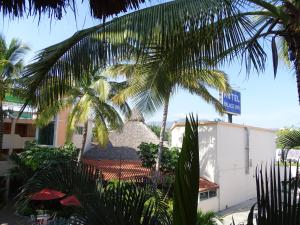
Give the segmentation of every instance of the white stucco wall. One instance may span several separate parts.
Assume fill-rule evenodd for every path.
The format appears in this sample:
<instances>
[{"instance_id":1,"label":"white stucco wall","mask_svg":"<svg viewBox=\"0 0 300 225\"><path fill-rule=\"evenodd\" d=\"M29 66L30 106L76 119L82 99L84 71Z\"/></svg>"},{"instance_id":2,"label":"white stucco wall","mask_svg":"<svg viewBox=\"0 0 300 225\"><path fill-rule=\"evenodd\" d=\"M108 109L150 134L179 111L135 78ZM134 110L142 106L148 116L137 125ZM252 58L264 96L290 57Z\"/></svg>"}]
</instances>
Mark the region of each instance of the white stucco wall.
<instances>
[{"instance_id":1,"label":"white stucco wall","mask_svg":"<svg viewBox=\"0 0 300 225\"><path fill-rule=\"evenodd\" d=\"M198 135L199 141L199 148L200 170L200 176L205 178L209 180L209 181L216 182L217 180L217 127L216 125L212 125L204 126L206 125L202 126L199 126L199 131Z\"/></svg>"},{"instance_id":2,"label":"white stucco wall","mask_svg":"<svg viewBox=\"0 0 300 225\"><path fill-rule=\"evenodd\" d=\"M240 203L251 198L256 197L255 176L255 167L264 163L269 163L274 159L276 154L275 137L275 133L270 130L252 127L248 127L249 139L249 154L246 149L247 141L247 132L245 126L220 122L210 122L199 125L199 145L200 167L200 175L219 185L218 198L218 209L221 210ZM172 146L181 146L184 129L183 125L178 126L173 126L172 131ZM217 202L209 199L207 203L201 203L203 207L212 208ZM246 172L247 165L249 165L249 173Z\"/></svg>"},{"instance_id":3,"label":"white stucco wall","mask_svg":"<svg viewBox=\"0 0 300 225\"><path fill-rule=\"evenodd\" d=\"M270 162L275 158L276 150L275 141L275 135L272 131L249 127L248 126L249 134L249 173L246 173L247 159L246 140L247 133L244 126L236 126L225 124L219 124L218 127L218 174L219 178L217 182L220 187L220 210L240 203L251 198L256 197L255 174L256 166Z\"/></svg>"}]
</instances>

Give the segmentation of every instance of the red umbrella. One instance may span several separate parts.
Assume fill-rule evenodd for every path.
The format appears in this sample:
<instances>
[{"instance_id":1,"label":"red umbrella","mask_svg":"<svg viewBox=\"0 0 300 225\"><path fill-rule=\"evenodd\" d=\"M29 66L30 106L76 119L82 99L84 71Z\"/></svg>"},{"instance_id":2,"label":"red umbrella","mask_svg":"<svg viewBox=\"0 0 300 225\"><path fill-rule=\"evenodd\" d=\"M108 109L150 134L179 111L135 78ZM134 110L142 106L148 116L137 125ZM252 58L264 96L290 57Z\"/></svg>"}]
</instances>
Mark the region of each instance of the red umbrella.
<instances>
[{"instance_id":1,"label":"red umbrella","mask_svg":"<svg viewBox=\"0 0 300 225\"><path fill-rule=\"evenodd\" d=\"M70 196L69 196L61 200L60 201L61 204L65 206L81 206L81 204L79 200L78 200L76 196L72 195Z\"/></svg>"},{"instance_id":2,"label":"red umbrella","mask_svg":"<svg viewBox=\"0 0 300 225\"><path fill-rule=\"evenodd\" d=\"M63 193L56 190L52 190L52 189L45 188L45 189L40 190L42 191L37 192L32 195L31 195L30 199L33 200L51 200L61 198L65 196L66 194Z\"/></svg>"}]
</instances>

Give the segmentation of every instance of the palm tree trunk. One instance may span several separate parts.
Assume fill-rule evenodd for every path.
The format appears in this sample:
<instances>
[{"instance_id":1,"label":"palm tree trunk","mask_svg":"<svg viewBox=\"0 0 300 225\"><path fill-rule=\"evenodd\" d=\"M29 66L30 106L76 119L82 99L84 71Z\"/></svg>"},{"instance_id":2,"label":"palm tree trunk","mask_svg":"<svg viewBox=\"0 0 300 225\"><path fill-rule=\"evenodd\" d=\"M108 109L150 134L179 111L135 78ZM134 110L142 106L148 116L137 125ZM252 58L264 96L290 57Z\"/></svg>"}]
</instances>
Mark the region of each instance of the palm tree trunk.
<instances>
[{"instance_id":1,"label":"palm tree trunk","mask_svg":"<svg viewBox=\"0 0 300 225\"><path fill-rule=\"evenodd\" d=\"M164 102L163 118L160 133L159 144L158 148L158 152L156 164L155 171L158 172L160 168L161 162L161 158L163 149L163 145L165 134L166 125L168 113L168 109L169 105L170 93L169 95L165 97Z\"/></svg>"},{"instance_id":2,"label":"palm tree trunk","mask_svg":"<svg viewBox=\"0 0 300 225\"><path fill-rule=\"evenodd\" d=\"M88 122L86 122L84 123L83 138L82 143L82 147L79 152L78 157L78 162L79 162L81 161L85 146L86 142L87 134L88 126Z\"/></svg>"},{"instance_id":3,"label":"palm tree trunk","mask_svg":"<svg viewBox=\"0 0 300 225\"><path fill-rule=\"evenodd\" d=\"M3 140L4 124L4 118L3 107L1 99L0 101L0 152L3 153L2 151L3 149Z\"/></svg>"}]
</instances>

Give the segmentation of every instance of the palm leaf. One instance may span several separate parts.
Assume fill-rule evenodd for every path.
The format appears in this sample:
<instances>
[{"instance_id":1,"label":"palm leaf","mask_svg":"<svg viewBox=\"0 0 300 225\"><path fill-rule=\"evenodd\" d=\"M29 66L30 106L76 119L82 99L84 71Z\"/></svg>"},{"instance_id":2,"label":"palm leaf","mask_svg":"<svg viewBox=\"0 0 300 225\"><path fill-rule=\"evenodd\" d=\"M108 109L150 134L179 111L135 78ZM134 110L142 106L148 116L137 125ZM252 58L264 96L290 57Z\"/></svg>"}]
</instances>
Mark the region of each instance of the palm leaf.
<instances>
[{"instance_id":1,"label":"palm leaf","mask_svg":"<svg viewBox=\"0 0 300 225\"><path fill-rule=\"evenodd\" d=\"M253 31L251 24L246 17L237 17L239 4L234 1L216 1L212 2L207 0L192 0L184 1L180 0L167 2L137 11L112 20L104 24L80 31L67 40L42 50L35 58L36 62L28 66L24 73L24 77L30 77L32 81L28 83L28 98L36 98L40 101L49 103L64 95L65 91L63 84L73 82L78 82L85 72L97 67L100 68L128 60L134 55L138 59L149 53L149 49L153 44L164 49L170 49L181 53L174 55L173 65L176 65L175 69L184 68L188 63L198 69L204 63L213 62L223 53L230 54L235 56L242 51L227 53L228 49L238 46L245 41L245 36L250 35ZM249 50L255 66L259 67L264 60L261 50L255 50L260 46L254 45ZM42 88L47 89L48 85L59 85L59 91L42 99L38 97L38 89ZM226 22L216 22L226 19Z\"/></svg>"},{"instance_id":2,"label":"palm leaf","mask_svg":"<svg viewBox=\"0 0 300 225\"><path fill-rule=\"evenodd\" d=\"M175 174L174 206L173 217L174 218L173 225L191 225L196 224L197 214L198 195L199 187L199 158L198 135L198 121L192 116L190 116L190 119L186 119L185 132L183 139L182 149L179 158L178 163Z\"/></svg>"}]
</instances>

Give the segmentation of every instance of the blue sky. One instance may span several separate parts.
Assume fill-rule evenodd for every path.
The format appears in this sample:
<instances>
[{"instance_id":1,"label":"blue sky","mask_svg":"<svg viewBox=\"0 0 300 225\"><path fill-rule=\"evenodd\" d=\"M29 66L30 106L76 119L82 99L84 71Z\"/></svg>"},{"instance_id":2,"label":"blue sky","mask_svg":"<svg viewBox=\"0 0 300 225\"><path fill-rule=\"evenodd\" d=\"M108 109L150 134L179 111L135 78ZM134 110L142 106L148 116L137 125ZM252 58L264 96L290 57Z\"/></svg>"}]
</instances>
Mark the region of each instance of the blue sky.
<instances>
[{"instance_id":1,"label":"blue sky","mask_svg":"<svg viewBox=\"0 0 300 225\"><path fill-rule=\"evenodd\" d=\"M296 80L293 70L289 69L282 63L279 66L278 74L275 80L273 76L272 61L269 59L265 72L258 75L254 70L248 77L238 61L229 66L222 68L228 75L232 86L241 92L242 104L242 114L233 118L234 122L237 123L270 128L278 128L288 126L300 126L300 108L297 97ZM35 52L65 39L69 37L79 29L86 28L101 22L91 18L89 14L88 8L83 5L77 9L79 14L76 22L73 14L70 11L62 20L57 21L44 18L38 24L38 18L18 19L11 20L5 17L0 20L0 32L5 36L8 41L15 37L19 38L29 45L33 51L26 57L26 62L30 62L33 57ZM206 119L227 118L219 115L215 111L213 107L207 104L198 97L191 95L185 91L179 90L177 94L170 100L169 119L171 121L182 119L187 114L192 112L198 114L199 118ZM160 121L162 116L162 109L159 109L155 114L146 116L146 121ZM219 93L212 92L217 97Z\"/></svg>"}]
</instances>

